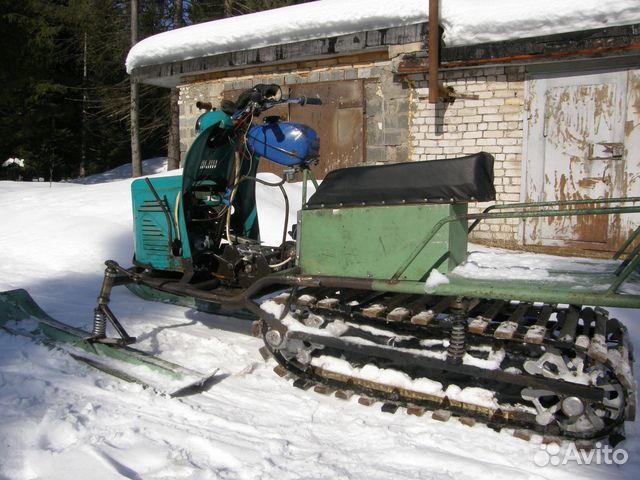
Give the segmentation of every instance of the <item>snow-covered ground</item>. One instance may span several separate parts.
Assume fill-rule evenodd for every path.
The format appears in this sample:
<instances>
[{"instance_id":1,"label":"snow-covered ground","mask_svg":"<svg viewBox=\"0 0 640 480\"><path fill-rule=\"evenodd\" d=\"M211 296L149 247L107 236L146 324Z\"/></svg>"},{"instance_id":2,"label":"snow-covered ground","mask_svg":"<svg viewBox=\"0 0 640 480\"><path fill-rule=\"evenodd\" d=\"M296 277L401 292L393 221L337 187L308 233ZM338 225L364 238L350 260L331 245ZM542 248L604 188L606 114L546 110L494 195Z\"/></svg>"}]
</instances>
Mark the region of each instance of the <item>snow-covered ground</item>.
<instances>
[{"instance_id":1,"label":"snow-covered ground","mask_svg":"<svg viewBox=\"0 0 640 480\"><path fill-rule=\"evenodd\" d=\"M295 389L272 372L274 361L264 362L258 353L261 341L249 336L250 322L204 314L185 308L142 301L122 288L114 290L111 305L129 331L140 339L139 348L203 372L220 370L219 381L205 393L179 399L170 398L116 379L78 363L64 353L0 332L0 479L115 479L199 479L316 478L331 479L486 478L515 480L541 478L637 478L640 471L640 437L636 423L628 424L628 439L617 447L626 449L630 458L626 465L576 465L537 467L533 457L541 452L540 438L528 443L505 432L496 433L482 424L469 428L454 420L444 423L425 417L381 413L379 409ZM130 184L124 168L74 183L28 183L0 182L0 291L25 287L46 311L59 320L88 329L106 258L128 265L132 254ZM277 242L282 226L280 193L259 185L258 196L262 231L267 241ZM640 344L639 312L617 310L631 330L635 345ZM162 171L161 160L146 165L145 173ZM289 199L300 198L300 185L289 186Z\"/></svg>"}]
</instances>

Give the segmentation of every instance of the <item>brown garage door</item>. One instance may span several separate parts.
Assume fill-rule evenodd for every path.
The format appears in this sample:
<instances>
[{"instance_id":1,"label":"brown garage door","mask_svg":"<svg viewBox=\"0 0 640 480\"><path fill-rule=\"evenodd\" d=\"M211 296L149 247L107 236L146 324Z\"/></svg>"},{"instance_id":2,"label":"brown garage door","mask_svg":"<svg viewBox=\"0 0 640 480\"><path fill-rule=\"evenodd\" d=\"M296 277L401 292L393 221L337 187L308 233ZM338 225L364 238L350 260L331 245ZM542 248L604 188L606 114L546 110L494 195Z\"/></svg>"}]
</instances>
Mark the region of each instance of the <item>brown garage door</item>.
<instances>
[{"instance_id":1,"label":"brown garage door","mask_svg":"<svg viewBox=\"0 0 640 480\"><path fill-rule=\"evenodd\" d=\"M359 165L365 163L364 132L364 89L362 80L327 82L287 86L290 96L295 97L303 95L310 97L319 97L323 102L323 106L304 106L292 105L275 108L269 111L267 115L279 115L284 119L305 124L315 129L321 137L320 163L312 169L319 178L324 178L325 174L334 169ZM271 172L281 175L283 167L263 159L259 168L259 172ZM235 100L241 91L232 90L224 92L224 98Z\"/></svg>"}]
</instances>

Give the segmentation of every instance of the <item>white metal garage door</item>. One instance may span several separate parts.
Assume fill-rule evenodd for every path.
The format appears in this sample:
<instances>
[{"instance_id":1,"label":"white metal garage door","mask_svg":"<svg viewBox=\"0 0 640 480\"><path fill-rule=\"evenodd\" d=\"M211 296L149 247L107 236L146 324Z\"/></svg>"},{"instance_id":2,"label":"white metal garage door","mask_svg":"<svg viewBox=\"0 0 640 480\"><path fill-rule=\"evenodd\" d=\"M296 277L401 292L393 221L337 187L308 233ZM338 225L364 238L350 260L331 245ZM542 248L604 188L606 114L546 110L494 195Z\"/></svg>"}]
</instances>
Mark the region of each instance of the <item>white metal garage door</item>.
<instances>
[{"instance_id":1,"label":"white metal garage door","mask_svg":"<svg viewBox=\"0 0 640 480\"><path fill-rule=\"evenodd\" d=\"M526 201L546 201L605 198L624 196L625 154L624 148L627 88L627 71L541 78L534 78L527 82L528 112L525 167ZM600 250L613 250L619 239L620 227L619 218L592 215L579 217L544 218L527 221L524 232L524 243L531 245L561 246Z\"/></svg>"}]
</instances>

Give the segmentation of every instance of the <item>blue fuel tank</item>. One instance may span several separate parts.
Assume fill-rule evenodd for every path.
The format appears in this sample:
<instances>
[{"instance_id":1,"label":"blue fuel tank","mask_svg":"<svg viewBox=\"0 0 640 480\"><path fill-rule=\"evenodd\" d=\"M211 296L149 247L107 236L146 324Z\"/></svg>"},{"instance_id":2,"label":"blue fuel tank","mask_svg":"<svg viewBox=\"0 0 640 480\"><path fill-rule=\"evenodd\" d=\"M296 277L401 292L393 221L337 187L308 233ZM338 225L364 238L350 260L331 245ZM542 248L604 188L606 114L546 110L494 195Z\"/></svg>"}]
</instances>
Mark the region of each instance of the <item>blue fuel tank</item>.
<instances>
[{"instance_id":1,"label":"blue fuel tank","mask_svg":"<svg viewBox=\"0 0 640 480\"><path fill-rule=\"evenodd\" d=\"M276 163L286 166L296 166L319 157L319 138L317 132L308 126L299 123L289 122L281 122L278 118L268 117L263 124L251 127L248 133L247 144L254 153Z\"/></svg>"}]
</instances>

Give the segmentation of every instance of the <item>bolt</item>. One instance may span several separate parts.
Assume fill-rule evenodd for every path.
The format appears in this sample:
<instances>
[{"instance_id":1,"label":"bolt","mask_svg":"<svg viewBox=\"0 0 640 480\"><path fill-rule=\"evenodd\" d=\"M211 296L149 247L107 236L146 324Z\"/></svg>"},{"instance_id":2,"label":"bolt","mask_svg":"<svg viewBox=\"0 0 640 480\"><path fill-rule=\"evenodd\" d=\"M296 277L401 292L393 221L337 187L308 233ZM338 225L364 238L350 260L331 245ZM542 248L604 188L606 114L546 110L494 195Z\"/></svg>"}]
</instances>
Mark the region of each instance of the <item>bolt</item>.
<instances>
[{"instance_id":1,"label":"bolt","mask_svg":"<svg viewBox=\"0 0 640 480\"><path fill-rule=\"evenodd\" d=\"M265 335L265 339L268 344L273 348L279 348L283 343L283 337L279 331L273 329L268 331Z\"/></svg>"},{"instance_id":2,"label":"bolt","mask_svg":"<svg viewBox=\"0 0 640 480\"><path fill-rule=\"evenodd\" d=\"M310 351L301 349L299 349L297 353L296 359L302 364L304 365L308 365L311 361L311 355Z\"/></svg>"},{"instance_id":3,"label":"bolt","mask_svg":"<svg viewBox=\"0 0 640 480\"><path fill-rule=\"evenodd\" d=\"M581 415L584 411L584 404L582 400L575 396L571 396L566 398L562 400L561 407L564 414L570 417L575 417Z\"/></svg>"}]
</instances>

